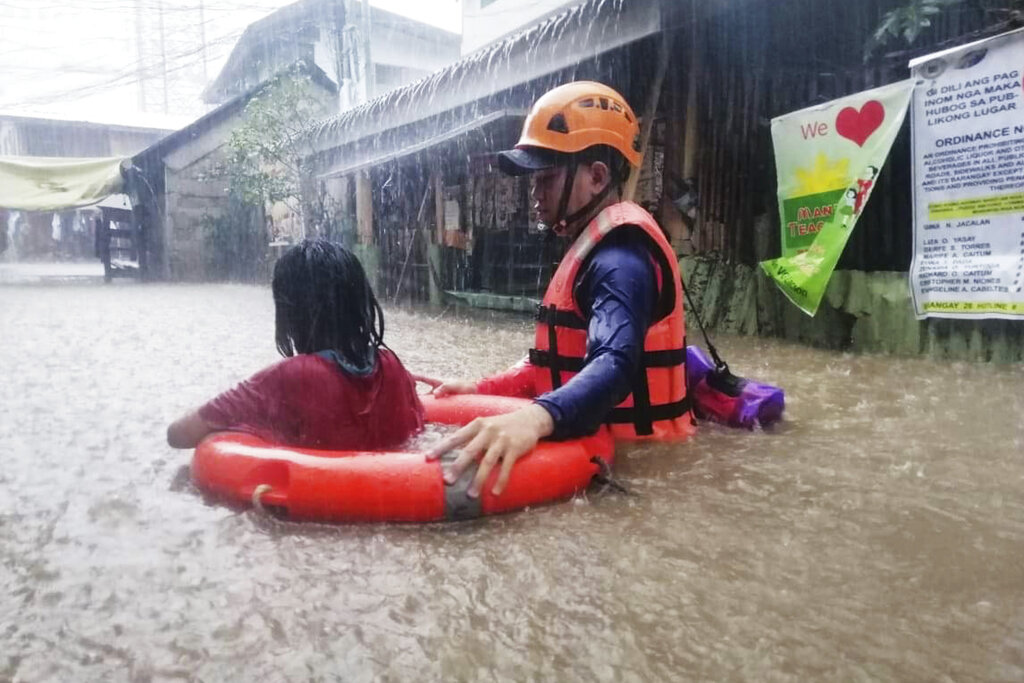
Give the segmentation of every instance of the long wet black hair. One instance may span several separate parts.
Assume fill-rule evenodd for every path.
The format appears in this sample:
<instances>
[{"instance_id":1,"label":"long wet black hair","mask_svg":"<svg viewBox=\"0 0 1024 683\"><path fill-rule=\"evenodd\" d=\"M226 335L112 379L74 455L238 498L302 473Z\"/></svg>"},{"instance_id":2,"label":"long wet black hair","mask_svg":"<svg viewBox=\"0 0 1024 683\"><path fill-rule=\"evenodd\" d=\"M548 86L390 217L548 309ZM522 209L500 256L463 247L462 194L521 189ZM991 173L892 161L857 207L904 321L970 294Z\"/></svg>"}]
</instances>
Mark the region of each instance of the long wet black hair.
<instances>
[{"instance_id":1,"label":"long wet black hair","mask_svg":"<svg viewBox=\"0 0 1024 683\"><path fill-rule=\"evenodd\" d=\"M342 245L321 239L302 241L284 253L274 266L272 290L275 307L275 334L277 350L284 356L331 351L337 352L346 363L356 368L371 369L375 364L376 352L383 345L384 316L358 258Z\"/></svg>"}]
</instances>

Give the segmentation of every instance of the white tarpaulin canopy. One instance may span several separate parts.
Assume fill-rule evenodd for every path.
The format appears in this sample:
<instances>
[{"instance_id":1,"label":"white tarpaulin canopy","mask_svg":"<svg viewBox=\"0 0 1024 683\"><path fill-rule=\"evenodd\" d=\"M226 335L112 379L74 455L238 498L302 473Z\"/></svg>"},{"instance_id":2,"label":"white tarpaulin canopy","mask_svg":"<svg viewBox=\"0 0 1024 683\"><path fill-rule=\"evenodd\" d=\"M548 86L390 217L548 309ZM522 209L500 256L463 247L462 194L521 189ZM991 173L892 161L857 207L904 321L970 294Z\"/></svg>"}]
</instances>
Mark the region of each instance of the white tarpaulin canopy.
<instances>
[{"instance_id":1,"label":"white tarpaulin canopy","mask_svg":"<svg viewBox=\"0 0 1024 683\"><path fill-rule=\"evenodd\" d=\"M53 211L77 208L95 204L110 195L122 191L124 184L121 172L122 157L92 158L71 158L0 156L0 207L28 211Z\"/></svg>"}]
</instances>

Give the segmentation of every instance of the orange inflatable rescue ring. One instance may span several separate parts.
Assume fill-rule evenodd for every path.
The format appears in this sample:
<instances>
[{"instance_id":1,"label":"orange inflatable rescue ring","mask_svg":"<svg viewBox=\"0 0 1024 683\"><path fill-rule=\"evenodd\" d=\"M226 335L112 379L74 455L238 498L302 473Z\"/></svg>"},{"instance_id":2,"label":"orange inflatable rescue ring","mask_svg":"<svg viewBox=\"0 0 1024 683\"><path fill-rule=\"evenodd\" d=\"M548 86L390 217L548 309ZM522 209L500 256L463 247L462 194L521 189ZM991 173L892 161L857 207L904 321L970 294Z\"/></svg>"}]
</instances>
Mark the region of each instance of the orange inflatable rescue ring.
<instances>
[{"instance_id":1,"label":"orange inflatable rescue ring","mask_svg":"<svg viewBox=\"0 0 1024 683\"><path fill-rule=\"evenodd\" d=\"M446 486L442 478L442 465L454 459L455 453L429 463L420 452L328 451L278 446L244 433L221 433L205 439L195 450L190 473L195 484L213 498L238 505L255 504L275 511L292 520L336 522L376 521L419 522L466 519L510 511L533 505L569 498L583 489L601 469L597 457L611 465L615 444L604 426L596 435L576 440L542 443L516 463L504 492L496 497L490 491L499 471L496 467L478 498L471 498L465 493L476 471L472 467L454 484ZM427 422L462 426L477 417L511 412L529 403L526 399L481 395L462 395L439 399L423 396Z\"/></svg>"}]
</instances>

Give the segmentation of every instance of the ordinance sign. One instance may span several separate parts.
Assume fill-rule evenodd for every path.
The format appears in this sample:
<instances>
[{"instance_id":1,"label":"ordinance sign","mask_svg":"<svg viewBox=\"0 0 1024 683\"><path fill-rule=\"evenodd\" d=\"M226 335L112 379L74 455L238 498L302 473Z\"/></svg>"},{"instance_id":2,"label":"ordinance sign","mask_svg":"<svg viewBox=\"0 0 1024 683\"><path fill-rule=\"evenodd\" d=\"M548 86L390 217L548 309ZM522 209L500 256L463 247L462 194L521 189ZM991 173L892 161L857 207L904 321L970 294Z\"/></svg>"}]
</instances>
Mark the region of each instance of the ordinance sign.
<instances>
[{"instance_id":1,"label":"ordinance sign","mask_svg":"<svg viewBox=\"0 0 1024 683\"><path fill-rule=\"evenodd\" d=\"M913 60L909 65L918 82L913 95L912 136L914 167L914 249L909 281L917 317L976 318L1024 318L1024 122L1024 93L1021 76L1024 69L1024 29Z\"/></svg>"}]
</instances>

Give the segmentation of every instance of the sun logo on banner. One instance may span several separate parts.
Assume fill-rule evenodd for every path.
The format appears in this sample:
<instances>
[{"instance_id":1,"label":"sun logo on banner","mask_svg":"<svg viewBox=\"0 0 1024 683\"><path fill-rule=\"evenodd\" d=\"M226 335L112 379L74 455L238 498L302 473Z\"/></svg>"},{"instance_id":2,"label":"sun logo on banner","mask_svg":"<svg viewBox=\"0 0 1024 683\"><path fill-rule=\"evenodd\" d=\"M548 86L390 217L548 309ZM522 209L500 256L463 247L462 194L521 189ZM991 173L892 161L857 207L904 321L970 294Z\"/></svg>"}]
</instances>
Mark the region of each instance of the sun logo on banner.
<instances>
[{"instance_id":1,"label":"sun logo on banner","mask_svg":"<svg viewBox=\"0 0 1024 683\"><path fill-rule=\"evenodd\" d=\"M819 151L811 168L796 168L795 173L797 185L793 196L802 196L816 194L845 187L849 182L849 159L845 158L830 162L824 153Z\"/></svg>"}]
</instances>

